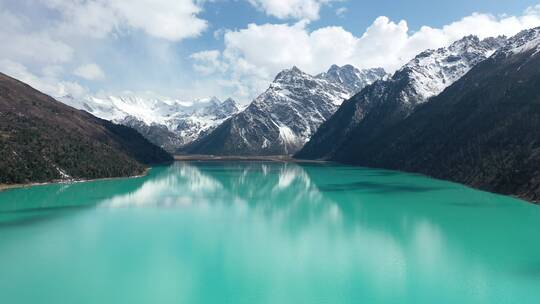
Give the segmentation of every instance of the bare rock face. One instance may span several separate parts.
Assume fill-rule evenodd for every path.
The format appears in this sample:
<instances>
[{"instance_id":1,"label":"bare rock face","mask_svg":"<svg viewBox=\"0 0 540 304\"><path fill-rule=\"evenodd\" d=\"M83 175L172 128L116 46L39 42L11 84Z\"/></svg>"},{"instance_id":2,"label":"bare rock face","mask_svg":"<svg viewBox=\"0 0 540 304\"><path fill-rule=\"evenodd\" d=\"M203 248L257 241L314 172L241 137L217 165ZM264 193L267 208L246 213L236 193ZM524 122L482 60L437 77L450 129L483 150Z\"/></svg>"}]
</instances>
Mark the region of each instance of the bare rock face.
<instances>
[{"instance_id":1,"label":"bare rock face","mask_svg":"<svg viewBox=\"0 0 540 304\"><path fill-rule=\"evenodd\" d=\"M188 153L219 155L291 155L298 151L310 138L321 124L333 114L342 102L360 90L365 86L385 76L385 72L381 69L360 70L348 65L343 67L332 66L328 72L316 76L312 76L303 72L296 67L280 72L267 90L259 96L243 111L233 116L207 135L189 145L187 149Z\"/></svg>"}]
</instances>

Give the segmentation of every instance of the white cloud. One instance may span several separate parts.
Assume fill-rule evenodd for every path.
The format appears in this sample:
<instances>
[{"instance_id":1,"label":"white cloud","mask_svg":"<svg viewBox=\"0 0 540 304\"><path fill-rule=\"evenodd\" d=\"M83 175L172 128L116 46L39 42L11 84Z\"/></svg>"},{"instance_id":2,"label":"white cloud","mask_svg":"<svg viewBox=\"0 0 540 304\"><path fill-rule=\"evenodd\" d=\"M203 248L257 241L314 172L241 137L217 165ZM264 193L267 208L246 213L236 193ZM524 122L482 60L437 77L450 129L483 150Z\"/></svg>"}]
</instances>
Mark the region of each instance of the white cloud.
<instances>
[{"instance_id":1,"label":"white cloud","mask_svg":"<svg viewBox=\"0 0 540 304\"><path fill-rule=\"evenodd\" d=\"M263 11L267 14L282 19L290 18L299 19L314 20L319 19L319 13L322 6L337 0L248 0L250 4Z\"/></svg>"},{"instance_id":2,"label":"white cloud","mask_svg":"<svg viewBox=\"0 0 540 304\"><path fill-rule=\"evenodd\" d=\"M311 31L307 27L307 22L303 21L295 24L265 24L261 25L251 24L243 29L226 32L224 36L224 48L222 55L223 66L228 67L222 82L224 87L235 87L237 91L237 98L252 98L263 91L278 72L295 65L307 72L313 74L322 72L332 64L352 64L360 68L383 67L390 72L395 70L424 50L442 47L467 35L473 34L483 38L501 35L511 36L524 29L540 26L540 5L528 9L520 16L509 16L497 17L492 15L476 13L439 28L424 26L414 33L410 32L406 21L395 22L384 16L378 17L368 29L360 36L356 36L341 27L326 27ZM219 65L213 61L212 65Z\"/></svg>"},{"instance_id":3,"label":"white cloud","mask_svg":"<svg viewBox=\"0 0 540 304\"><path fill-rule=\"evenodd\" d=\"M44 93L54 97L60 97L68 95L75 97L81 97L88 93L87 89L77 83L68 81L63 81L57 77L58 67L53 67L45 68L41 75L37 75L29 71L26 66L19 63L4 59L0 60L0 71L27 84Z\"/></svg>"},{"instance_id":4,"label":"white cloud","mask_svg":"<svg viewBox=\"0 0 540 304\"><path fill-rule=\"evenodd\" d=\"M192 0L130 0L132 1L119 0L115 1L108 1L131 26L142 29L150 35L157 37L175 41L191 37L195 37L205 30L208 22L196 16L201 12L201 8Z\"/></svg>"},{"instance_id":5,"label":"white cloud","mask_svg":"<svg viewBox=\"0 0 540 304\"><path fill-rule=\"evenodd\" d=\"M82 78L89 80L101 80L105 78L105 75L101 68L96 64L92 63L88 64L85 64L78 67L74 70L73 74Z\"/></svg>"},{"instance_id":6,"label":"white cloud","mask_svg":"<svg viewBox=\"0 0 540 304\"><path fill-rule=\"evenodd\" d=\"M216 50L210 50L206 51L196 52L189 57L195 61L193 66L196 71L204 75L208 75L217 72L222 72L226 70L227 66L225 62L221 59L221 55L220 51Z\"/></svg>"},{"instance_id":7,"label":"white cloud","mask_svg":"<svg viewBox=\"0 0 540 304\"><path fill-rule=\"evenodd\" d=\"M2 23L0 30L0 41L6 42L0 48L0 71L18 77L50 95L57 96L68 94L77 94L85 90L82 86L72 81L73 75L90 80L99 80L105 78L105 73L96 63L110 68L112 75L121 70L126 77L117 81L131 84L130 79L151 73L169 74L175 69L172 65L178 62L173 50L177 42L200 35L207 27L207 21L199 17L204 0L33 0L26 2L0 3L0 19ZM122 47L127 40L131 47L137 48L136 52ZM144 87L149 82L138 80L138 85ZM140 65L132 65L129 61L137 61ZM161 64L171 64L165 68L158 66ZM87 84L98 90L97 84ZM109 86L115 86L115 82L107 82Z\"/></svg>"},{"instance_id":8,"label":"white cloud","mask_svg":"<svg viewBox=\"0 0 540 304\"><path fill-rule=\"evenodd\" d=\"M0 41L6 42L0 48L0 71L8 75L26 83L47 94L58 97L69 94L80 95L85 93L86 89L76 83L62 80L61 77L63 70L62 65L72 60L74 55L73 48L50 32L43 28L36 28L32 21L28 18L13 13L4 9L0 4L0 20L2 20L2 27L0 27ZM28 64L34 67L41 72L38 74L32 73L28 68Z\"/></svg>"},{"instance_id":9,"label":"white cloud","mask_svg":"<svg viewBox=\"0 0 540 304\"><path fill-rule=\"evenodd\" d=\"M0 20L2 20L2 27L0 27L0 41L4 42L0 48L0 58L8 58L12 60L22 61L34 63L59 63L66 62L72 59L73 55L73 49L68 45L58 39L53 38L47 31L41 30L32 30L32 21L16 15L6 10L2 10L0 5Z\"/></svg>"},{"instance_id":10,"label":"white cloud","mask_svg":"<svg viewBox=\"0 0 540 304\"><path fill-rule=\"evenodd\" d=\"M108 82L86 83L93 89L182 90L187 94L193 92L204 95L210 86L212 94L221 95L234 91L236 97L247 101L262 91L280 70L296 65L312 74L325 70L332 64L353 64L359 67L382 66L391 71L397 68L424 49L443 46L470 33L484 37L502 34L512 35L522 29L540 25L540 6L530 8L520 16L497 17L487 14L474 14L440 28L424 27L415 32L410 32L406 22L379 16L363 34L356 35L338 25L316 29L309 22L318 18L322 8L330 6L342 0L246 0L266 14L279 18L302 21L288 24L251 24L243 28L230 31L218 29L222 25L216 24L215 36L224 42L223 48L199 52L190 56L195 71L201 73L202 79L178 70L184 68L184 57L178 58L177 42L200 35L209 25L201 16L203 4L211 0L33 0L30 5L13 1L8 5L0 3L0 41L6 41L0 48L1 71L19 75L51 95L60 96L66 92L83 92L84 88L71 80L74 72L85 79L98 80L106 76L99 67L84 71L81 66L93 62L107 68ZM178 83L190 83L184 87L177 87ZM336 13L341 12L336 4Z\"/></svg>"},{"instance_id":11,"label":"white cloud","mask_svg":"<svg viewBox=\"0 0 540 304\"><path fill-rule=\"evenodd\" d=\"M178 41L186 38L195 37L202 33L207 27L207 21L202 19L197 16L203 9L193 0L96 0L83 1L61 0L42 0L48 7L55 10L63 16L64 22L60 26L62 31L75 34L79 33L95 37L103 37L115 30L119 31L133 29L144 31L148 35L172 41Z\"/></svg>"}]
</instances>

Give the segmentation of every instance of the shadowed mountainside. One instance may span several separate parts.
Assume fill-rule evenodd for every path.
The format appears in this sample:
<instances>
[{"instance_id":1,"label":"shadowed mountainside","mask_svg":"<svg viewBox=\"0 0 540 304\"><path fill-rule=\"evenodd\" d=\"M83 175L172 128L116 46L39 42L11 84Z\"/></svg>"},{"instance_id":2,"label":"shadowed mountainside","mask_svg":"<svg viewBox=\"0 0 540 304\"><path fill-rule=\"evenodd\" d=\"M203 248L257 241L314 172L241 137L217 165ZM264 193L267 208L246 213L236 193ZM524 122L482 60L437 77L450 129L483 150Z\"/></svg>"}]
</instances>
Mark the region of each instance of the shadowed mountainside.
<instances>
[{"instance_id":1,"label":"shadowed mountainside","mask_svg":"<svg viewBox=\"0 0 540 304\"><path fill-rule=\"evenodd\" d=\"M381 132L367 144L363 141L353 141L336 153L334 160L365 166L387 168L421 173L470 185L481 189L519 197L532 201L538 201L540 196L540 115L540 27L519 33L491 57L477 65L466 75L428 103L422 106L405 120Z\"/></svg>"},{"instance_id":2,"label":"shadowed mountainside","mask_svg":"<svg viewBox=\"0 0 540 304\"><path fill-rule=\"evenodd\" d=\"M131 176L143 173L147 164L173 161L172 157L163 150L147 141L135 130L97 118L85 112L77 110L61 103L23 83L8 76L0 73L0 184L43 182L62 179L86 179Z\"/></svg>"}]
</instances>

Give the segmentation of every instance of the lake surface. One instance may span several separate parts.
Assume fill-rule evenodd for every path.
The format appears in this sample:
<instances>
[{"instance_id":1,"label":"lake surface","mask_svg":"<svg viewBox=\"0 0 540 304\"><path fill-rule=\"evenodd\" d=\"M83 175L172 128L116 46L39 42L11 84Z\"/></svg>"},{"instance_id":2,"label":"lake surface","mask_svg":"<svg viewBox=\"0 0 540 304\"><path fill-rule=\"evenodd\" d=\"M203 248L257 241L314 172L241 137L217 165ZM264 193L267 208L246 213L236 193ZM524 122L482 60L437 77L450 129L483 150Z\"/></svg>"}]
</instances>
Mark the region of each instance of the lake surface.
<instances>
[{"instance_id":1,"label":"lake surface","mask_svg":"<svg viewBox=\"0 0 540 304\"><path fill-rule=\"evenodd\" d=\"M540 303L540 207L510 198L477 191L455 184L397 172L333 165L305 165L251 162L239 163L176 163L172 166L155 168L144 178L108 180L84 183L39 186L0 193L0 303L365 303Z\"/></svg>"}]
</instances>

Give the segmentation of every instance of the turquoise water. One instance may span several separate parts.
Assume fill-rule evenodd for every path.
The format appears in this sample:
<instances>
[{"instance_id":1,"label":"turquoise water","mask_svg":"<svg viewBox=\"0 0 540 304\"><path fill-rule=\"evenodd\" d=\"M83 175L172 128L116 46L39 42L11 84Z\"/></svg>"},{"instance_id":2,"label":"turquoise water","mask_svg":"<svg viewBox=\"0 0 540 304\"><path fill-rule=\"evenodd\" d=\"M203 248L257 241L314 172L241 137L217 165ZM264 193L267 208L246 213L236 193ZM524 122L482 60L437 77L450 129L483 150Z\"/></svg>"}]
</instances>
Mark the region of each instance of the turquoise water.
<instances>
[{"instance_id":1,"label":"turquoise water","mask_svg":"<svg viewBox=\"0 0 540 304\"><path fill-rule=\"evenodd\" d=\"M477 191L455 184L397 172L332 165L308 165L265 163L203 163L177 163L171 166L155 168L144 178L111 180L65 185L50 185L0 192L0 303L377 303L540 303L540 207L510 198Z\"/></svg>"}]
</instances>

